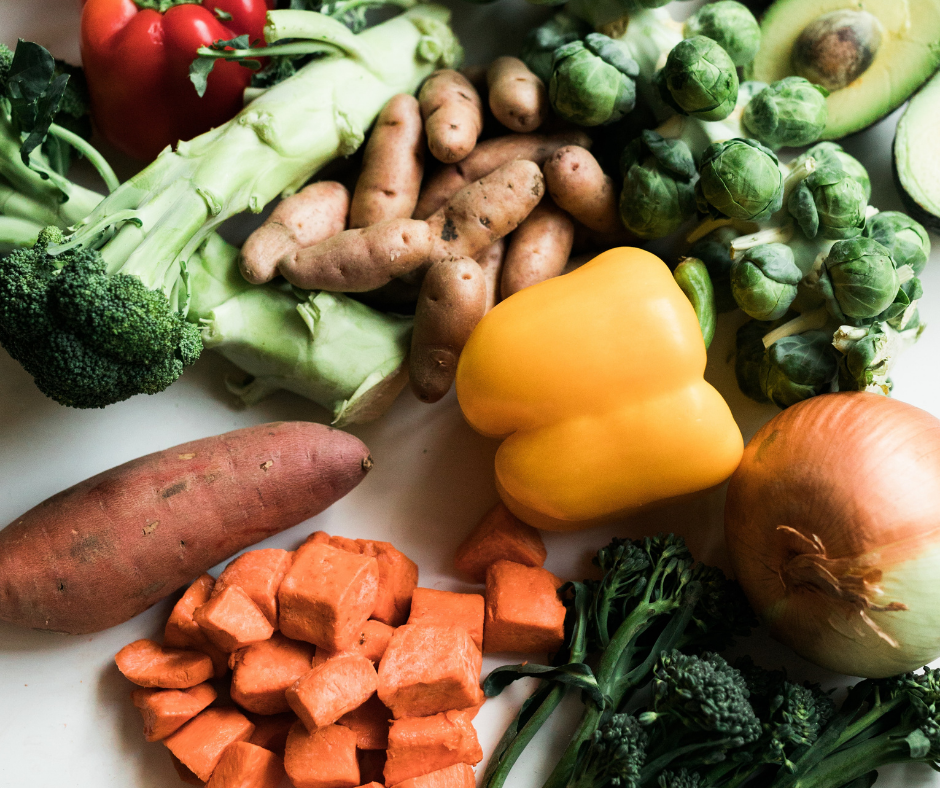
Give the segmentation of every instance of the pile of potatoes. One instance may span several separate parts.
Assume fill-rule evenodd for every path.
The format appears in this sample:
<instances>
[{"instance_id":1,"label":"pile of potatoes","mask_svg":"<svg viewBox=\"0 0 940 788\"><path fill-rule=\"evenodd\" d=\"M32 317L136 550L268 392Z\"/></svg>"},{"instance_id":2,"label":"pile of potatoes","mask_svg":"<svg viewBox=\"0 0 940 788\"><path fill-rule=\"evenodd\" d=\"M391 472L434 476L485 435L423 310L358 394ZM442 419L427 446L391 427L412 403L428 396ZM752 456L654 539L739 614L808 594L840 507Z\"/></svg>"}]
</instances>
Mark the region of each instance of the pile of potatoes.
<instances>
[{"instance_id":1,"label":"pile of potatoes","mask_svg":"<svg viewBox=\"0 0 940 788\"><path fill-rule=\"evenodd\" d=\"M485 68L437 71L427 78L417 96L398 94L385 105L365 146L361 170L352 195L337 181L319 181L283 201L244 245L239 262L243 276L256 285L280 276L302 289L369 294L367 301L394 310L394 304L417 300L409 366L412 390L424 402L435 402L446 394L454 379L459 354L475 325L500 299L563 272L579 234L605 247L630 242L619 217L615 186L589 151L591 137L552 118L545 85L517 58L502 56ZM425 151L437 161L435 170L425 173ZM481 142L484 127L504 127ZM488 97L489 117L480 94Z\"/></svg>"}]
</instances>

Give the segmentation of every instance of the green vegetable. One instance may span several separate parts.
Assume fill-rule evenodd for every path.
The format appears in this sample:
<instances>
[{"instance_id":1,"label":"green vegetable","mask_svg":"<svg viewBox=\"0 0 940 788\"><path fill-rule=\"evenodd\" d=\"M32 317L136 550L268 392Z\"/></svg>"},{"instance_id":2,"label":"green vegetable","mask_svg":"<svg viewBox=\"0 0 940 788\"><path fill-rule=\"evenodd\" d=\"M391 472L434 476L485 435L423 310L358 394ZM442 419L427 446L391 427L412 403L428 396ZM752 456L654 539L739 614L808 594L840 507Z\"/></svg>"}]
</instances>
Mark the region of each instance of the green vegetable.
<instances>
[{"instance_id":1,"label":"green vegetable","mask_svg":"<svg viewBox=\"0 0 940 788\"><path fill-rule=\"evenodd\" d=\"M878 242L889 251L896 267L910 265L915 275L921 275L929 258L931 246L929 236L922 225L903 213L894 211L883 211L868 219L862 235Z\"/></svg>"},{"instance_id":2,"label":"green vegetable","mask_svg":"<svg viewBox=\"0 0 940 788\"><path fill-rule=\"evenodd\" d=\"M892 150L892 160L894 180L906 211L933 233L940 231L940 179L935 157L936 147L935 130L938 126L938 108L940 104L940 77L934 76L911 99L897 124ZM939 8L940 0L933 0Z\"/></svg>"},{"instance_id":3,"label":"green vegetable","mask_svg":"<svg viewBox=\"0 0 940 788\"><path fill-rule=\"evenodd\" d=\"M867 202L863 188L858 181L830 160L811 173L791 192L787 204L787 210L796 220L807 237L814 238L819 232L824 238L835 239L853 238L861 234L865 223Z\"/></svg>"},{"instance_id":4,"label":"green vegetable","mask_svg":"<svg viewBox=\"0 0 940 788\"><path fill-rule=\"evenodd\" d=\"M740 220L757 221L767 218L781 208L783 196L783 177L775 154L755 140L745 139L734 139L726 142L715 142L706 149L700 165L700 179L698 187L705 202L721 215Z\"/></svg>"},{"instance_id":5,"label":"green vegetable","mask_svg":"<svg viewBox=\"0 0 940 788\"><path fill-rule=\"evenodd\" d=\"M761 367L767 352L762 339L782 321L766 322L748 320L737 329L734 362L736 379L742 394L759 403L769 402L761 384Z\"/></svg>"},{"instance_id":6,"label":"green vegetable","mask_svg":"<svg viewBox=\"0 0 940 788\"><path fill-rule=\"evenodd\" d=\"M757 94L746 106L742 121L745 128L750 134L771 149L782 147L802 147L817 141L825 128L828 114L825 98L828 94L826 90L800 77L787 77L772 84Z\"/></svg>"},{"instance_id":7,"label":"green vegetable","mask_svg":"<svg viewBox=\"0 0 940 788\"><path fill-rule=\"evenodd\" d=\"M615 122L633 109L636 102L635 78L639 75L639 66L629 55L626 49L618 42L600 33L590 33L581 41L574 41L557 48L554 53L552 73L549 85L549 97L554 110L564 118L583 126L595 126Z\"/></svg>"},{"instance_id":8,"label":"green vegetable","mask_svg":"<svg viewBox=\"0 0 940 788\"><path fill-rule=\"evenodd\" d=\"M804 275L796 264L792 250L782 242L753 246L738 260L733 264L731 271L731 289L736 303L749 317L763 321L773 321L785 315L797 294L797 286Z\"/></svg>"},{"instance_id":9,"label":"green vegetable","mask_svg":"<svg viewBox=\"0 0 940 788\"><path fill-rule=\"evenodd\" d=\"M853 390L874 392L889 395L892 388L889 374L898 356L918 340L925 327L916 317L900 332L887 322L877 321L868 326L860 327L843 326L834 334L833 345L843 354L839 366L839 390Z\"/></svg>"},{"instance_id":10,"label":"green vegetable","mask_svg":"<svg viewBox=\"0 0 940 788\"><path fill-rule=\"evenodd\" d=\"M852 319L864 319L877 317L894 302L900 286L900 281L889 251L875 240L861 237L837 242L819 267L816 288L824 297L830 312L838 321L847 322Z\"/></svg>"},{"instance_id":11,"label":"green vegetable","mask_svg":"<svg viewBox=\"0 0 940 788\"><path fill-rule=\"evenodd\" d=\"M730 250L730 243L738 234L734 228L725 226L718 228L695 242L689 250L689 256L702 260L706 267L714 287L716 309L720 314L736 309L737 304L731 291L731 269L733 262Z\"/></svg>"},{"instance_id":12,"label":"green vegetable","mask_svg":"<svg viewBox=\"0 0 940 788\"><path fill-rule=\"evenodd\" d=\"M655 132L647 130L625 148L620 162L623 175L623 185L620 198L620 215L625 226L639 237L648 239L661 238L671 234L695 214L695 198L692 183L696 168L688 147L681 141L665 140Z\"/></svg>"},{"instance_id":13,"label":"green vegetable","mask_svg":"<svg viewBox=\"0 0 940 788\"><path fill-rule=\"evenodd\" d=\"M824 331L809 331L804 333L783 338L771 345L761 361L760 373L760 385L765 396L780 408L786 408L803 400L830 390L838 372L838 355L832 344L832 336Z\"/></svg>"},{"instance_id":14,"label":"green vegetable","mask_svg":"<svg viewBox=\"0 0 940 788\"><path fill-rule=\"evenodd\" d=\"M529 68L534 73L548 86L551 78L554 51L561 46L581 39L591 31L587 24L565 12L559 12L546 22L530 31L524 40L520 56Z\"/></svg>"},{"instance_id":15,"label":"green vegetable","mask_svg":"<svg viewBox=\"0 0 940 788\"><path fill-rule=\"evenodd\" d=\"M744 66L751 62L759 50L761 38L760 28L754 16L748 8L735 0L719 0L705 5L687 19L684 25L683 32L685 38L704 36L717 42L725 51L736 66Z\"/></svg>"},{"instance_id":16,"label":"green vegetable","mask_svg":"<svg viewBox=\"0 0 940 788\"><path fill-rule=\"evenodd\" d=\"M841 145L833 142L820 142L807 150L793 162L792 167L798 166L811 157L815 159L818 168L839 167L851 178L857 181L862 188L866 201L871 197L871 184L867 170L857 159L845 152Z\"/></svg>"},{"instance_id":17,"label":"green vegetable","mask_svg":"<svg viewBox=\"0 0 940 788\"><path fill-rule=\"evenodd\" d=\"M715 334L717 323L717 310L715 304L715 293L708 269L704 262L696 258L686 257L681 260L674 271L674 278L693 306L701 329L706 349L710 346Z\"/></svg>"},{"instance_id":18,"label":"green vegetable","mask_svg":"<svg viewBox=\"0 0 940 788\"><path fill-rule=\"evenodd\" d=\"M662 99L679 112L707 121L719 121L729 116L736 105L739 85L735 65L722 47L713 40L704 36L696 36L684 40L672 49L661 72L656 76Z\"/></svg>"}]
</instances>

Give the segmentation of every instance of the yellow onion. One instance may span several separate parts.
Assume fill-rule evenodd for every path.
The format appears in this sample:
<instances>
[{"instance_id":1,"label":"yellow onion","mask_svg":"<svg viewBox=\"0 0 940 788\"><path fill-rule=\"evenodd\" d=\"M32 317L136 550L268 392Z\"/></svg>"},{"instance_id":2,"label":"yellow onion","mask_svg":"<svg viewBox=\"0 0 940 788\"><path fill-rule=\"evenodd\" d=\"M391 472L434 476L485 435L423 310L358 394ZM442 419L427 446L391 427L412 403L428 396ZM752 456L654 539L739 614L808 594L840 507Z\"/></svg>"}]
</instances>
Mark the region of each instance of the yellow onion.
<instances>
[{"instance_id":1,"label":"yellow onion","mask_svg":"<svg viewBox=\"0 0 940 788\"><path fill-rule=\"evenodd\" d=\"M828 669L855 676L882 677L916 669L940 656L940 420L916 407L875 394L848 392L814 397L787 409L763 426L746 447L743 460L730 482L725 512L725 532L734 571L756 612L769 625L772 635L804 657Z\"/></svg>"}]
</instances>

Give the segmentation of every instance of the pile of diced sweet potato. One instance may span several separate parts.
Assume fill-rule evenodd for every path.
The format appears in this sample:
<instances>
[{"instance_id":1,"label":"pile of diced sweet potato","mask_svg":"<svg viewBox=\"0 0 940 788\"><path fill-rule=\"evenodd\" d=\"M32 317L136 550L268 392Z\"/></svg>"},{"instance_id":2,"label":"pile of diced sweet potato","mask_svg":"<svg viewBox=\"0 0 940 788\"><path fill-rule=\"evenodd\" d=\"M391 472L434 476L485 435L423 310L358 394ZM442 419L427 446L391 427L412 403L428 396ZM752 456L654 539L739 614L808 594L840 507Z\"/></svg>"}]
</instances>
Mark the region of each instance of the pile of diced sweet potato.
<instances>
[{"instance_id":1,"label":"pile of diced sweet potato","mask_svg":"<svg viewBox=\"0 0 940 788\"><path fill-rule=\"evenodd\" d=\"M474 766L484 757L472 721L483 702L480 678L483 652L551 652L562 646L565 608L556 593L561 581L542 567L546 553L538 532L517 520L501 504L492 510L459 548L454 565L467 579L485 583L485 595L418 588L418 566L388 543L313 533L294 553L279 549L252 550L234 559L215 580L207 573L196 580L171 611L162 645L150 640L135 641L116 654L118 669L136 685L132 699L143 715L145 739L166 744L183 781L215 788L277 788L285 773L297 788L392 788L474 788Z\"/></svg>"}]
</instances>

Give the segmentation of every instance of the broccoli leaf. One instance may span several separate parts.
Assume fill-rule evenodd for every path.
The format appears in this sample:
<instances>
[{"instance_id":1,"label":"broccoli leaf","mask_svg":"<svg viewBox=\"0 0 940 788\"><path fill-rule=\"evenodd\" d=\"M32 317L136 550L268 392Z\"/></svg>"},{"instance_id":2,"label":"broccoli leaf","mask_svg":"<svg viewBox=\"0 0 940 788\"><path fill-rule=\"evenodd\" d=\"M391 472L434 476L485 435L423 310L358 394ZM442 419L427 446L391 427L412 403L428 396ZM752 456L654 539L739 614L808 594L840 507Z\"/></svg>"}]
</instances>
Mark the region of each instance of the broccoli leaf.
<instances>
[{"instance_id":1,"label":"broccoli leaf","mask_svg":"<svg viewBox=\"0 0 940 788\"><path fill-rule=\"evenodd\" d=\"M553 682L580 689L586 692L601 709L610 703L600 690L591 668L583 663L573 663L555 667L527 663L518 665L503 666L496 669L489 674L483 685L484 692L487 697L493 697L499 694L510 684L522 678L533 677L548 682Z\"/></svg>"}]
</instances>

